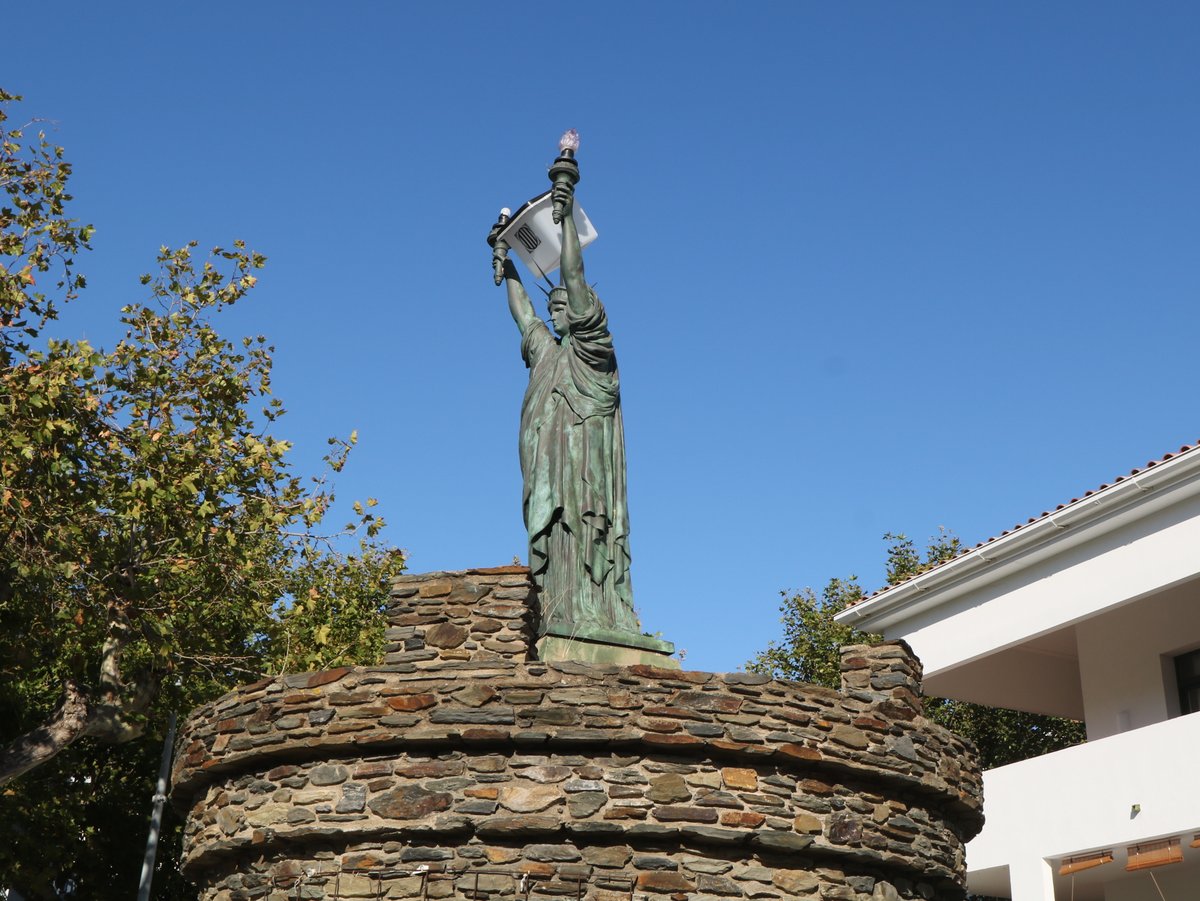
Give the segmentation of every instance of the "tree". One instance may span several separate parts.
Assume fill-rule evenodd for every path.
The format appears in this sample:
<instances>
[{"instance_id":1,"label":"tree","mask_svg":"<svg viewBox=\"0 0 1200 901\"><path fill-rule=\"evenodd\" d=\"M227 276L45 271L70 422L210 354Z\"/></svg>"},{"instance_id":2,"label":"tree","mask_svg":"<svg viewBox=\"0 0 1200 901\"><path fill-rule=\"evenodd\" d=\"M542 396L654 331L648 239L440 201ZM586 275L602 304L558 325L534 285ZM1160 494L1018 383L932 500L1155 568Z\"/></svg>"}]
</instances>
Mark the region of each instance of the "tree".
<instances>
[{"instance_id":1,"label":"tree","mask_svg":"<svg viewBox=\"0 0 1200 901\"><path fill-rule=\"evenodd\" d=\"M840 646L848 644L880 642L882 637L854 630L835 621L834 616L866 595L853 575L847 579L831 578L819 598L810 588L792 594L784 593L781 607L784 641L772 642L747 665L751 671L838 688L840 681ZM983 767L992 768L1067 747L1086 740L1081 722L942 698L927 697L924 702L926 717L973 741L979 751ZM922 555L906 535L889 533L883 537L888 542L886 575L888 584L897 584L957 555L961 549L960 539L945 531L933 538Z\"/></svg>"},{"instance_id":2,"label":"tree","mask_svg":"<svg viewBox=\"0 0 1200 901\"><path fill-rule=\"evenodd\" d=\"M68 218L70 164L42 133L26 147L23 128L7 128L5 108L18 98L0 91L0 391L0 756L0 887L18 886L27 897L100 896L106 884L127 895L112 879L120 866L136 875L139 855L118 859L105 844L139 839L108 828L147 803L167 710L184 711L260 674L377 660L384 636L380 612L391 576L403 569L403 555L378 541L383 521L357 502L354 522L332 529L324 525L335 499L329 476L341 470L355 438L332 440L327 473L310 480L294 473L288 462L289 443L274 434L284 407L271 394L271 349L263 335L230 342L216 328L221 311L246 299L266 259L238 242L198 260L195 244L159 251L157 272L141 277L143 298L122 308L125 336L107 352L82 341L43 337L47 328L85 285L73 262L89 246L93 230ZM340 540L358 532L358 552L340 553ZM117 767L137 761L140 776ZM130 782L141 780L146 791L130 792Z\"/></svg>"}]
</instances>

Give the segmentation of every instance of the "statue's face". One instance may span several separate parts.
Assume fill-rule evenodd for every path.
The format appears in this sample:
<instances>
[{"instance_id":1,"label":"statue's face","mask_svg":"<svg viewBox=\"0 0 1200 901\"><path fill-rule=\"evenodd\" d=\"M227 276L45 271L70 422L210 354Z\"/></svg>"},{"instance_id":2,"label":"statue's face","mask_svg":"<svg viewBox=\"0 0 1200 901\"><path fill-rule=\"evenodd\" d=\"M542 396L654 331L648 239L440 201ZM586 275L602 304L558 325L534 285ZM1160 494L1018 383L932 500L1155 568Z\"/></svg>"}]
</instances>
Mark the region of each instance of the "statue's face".
<instances>
[{"instance_id":1,"label":"statue's face","mask_svg":"<svg viewBox=\"0 0 1200 901\"><path fill-rule=\"evenodd\" d=\"M559 303L555 302L550 305L550 311L551 319L556 333L560 336L565 336L569 331L567 305L564 303Z\"/></svg>"}]
</instances>

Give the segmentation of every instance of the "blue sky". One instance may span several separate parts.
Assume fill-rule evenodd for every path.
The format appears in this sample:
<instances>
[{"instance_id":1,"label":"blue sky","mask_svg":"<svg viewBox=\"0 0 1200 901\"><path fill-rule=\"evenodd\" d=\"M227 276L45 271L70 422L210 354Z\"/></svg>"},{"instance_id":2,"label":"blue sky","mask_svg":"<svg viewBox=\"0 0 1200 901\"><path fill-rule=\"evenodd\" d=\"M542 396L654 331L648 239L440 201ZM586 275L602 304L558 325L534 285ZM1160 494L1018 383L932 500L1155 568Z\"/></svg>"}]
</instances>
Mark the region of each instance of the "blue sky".
<instances>
[{"instance_id":1,"label":"blue sky","mask_svg":"<svg viewBox=\"0 0 1200 901\"><path fill-rule=\"evenodd\" d=\"M734 670L779 633L778 592L857 572L868 589L880 586L887 530L924 540L944 525L972 544L1199 436L1194 365L1200 318L1196 246L1200 223L1200 8L1188 3L446 3L64 4L44 37L5 59L0 86L25 95L24 116L40 116L75 164L75 215L98 226L86 294L61 320L61 333L112 343L118 307L136 298L159 245L227 243L239 237L271 259L249 303L228 316L230 334L266 333L277 346L275 389L290 411L279 431L296 442L296 466L314 470L329 435L358 430L361 442L338 485L340 498L379 497L393 543L410 549L414 571L507 563L525 551L516 438L526 374L502 290L492 287L486 233L498 210L542 192L560 132L581 131L579 199L601 233L584 261L608 308L621 364L629 472L634 588L644 626L686 647L688 667Z\"/></svg>"}]
</instances>

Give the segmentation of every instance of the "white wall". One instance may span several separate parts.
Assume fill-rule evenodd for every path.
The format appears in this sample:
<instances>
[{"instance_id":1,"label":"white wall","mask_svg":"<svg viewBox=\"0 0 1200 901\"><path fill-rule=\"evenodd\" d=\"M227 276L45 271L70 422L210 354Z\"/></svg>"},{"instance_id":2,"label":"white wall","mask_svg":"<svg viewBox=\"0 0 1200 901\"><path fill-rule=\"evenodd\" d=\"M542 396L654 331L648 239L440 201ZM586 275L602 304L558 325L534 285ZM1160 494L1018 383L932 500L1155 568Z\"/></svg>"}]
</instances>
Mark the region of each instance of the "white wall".
<instances>
[{"instance_id":1,"label":"white wall","mask_svg":"<svg viewBox=\"0 0 1200 901\"><path fill-rule=\"evenodd\" d=\"M1192 901L1200 896L1200 878L1195 867L1184 864L1173 864L1123 875L1105 886L1104 901L1160 901L1164 895L1169 901L1176 899ZM1163 894L1155 886L1155 879Z\"/></svg>"},{"instance_id":2,"label":"white wall","mask_svg":"<svg viewBox=\"0 0 1200 901\"><path fill-rule=\"evenodd\" d=\"M1185 846L1200 828L1200 781L1194 777L1197 750L1200 746L1200 714L1193 714L985 772L984 777L986 826L967 846L968 873L1008 865L1013 875L1014 898L1023 901L1016 893L1018 872L1042 861L1058 862L1065 857L1111 847L1117 853L1113 875L1123 874L1126 845L1167 836L1183 836ZM1132 805L1140 804L1140 811L1134 815Z\"/></svg>"},{"instance_id":3,"label":"white wall","mask_svg":"<svg viewBox=\"0 0 1200 901\"><path fill-rule=\"evenodd\" d=\"M1083 720L1084 712L1078 659L1073 650L1070 656L1038 652L1018 647L1001 651L963 666L925 676L923 683L926 694L939 697L950 697L990 706L1014 707L1031 712Z\"/></svg>"},{"instance_id":4,"label":"white wall","mask_svg":"<svg viewBox=\"0 0 1200 901\"><path fill-rule=\"evenodd\" d=\"M1077 624L1076 636L1088 739L1093 740L1162 721L1177 711L1173 664L1168 659L1164 674L1164 659L1200 646L1200 583L1191 582Z\"/></svg>"}]
</instances>

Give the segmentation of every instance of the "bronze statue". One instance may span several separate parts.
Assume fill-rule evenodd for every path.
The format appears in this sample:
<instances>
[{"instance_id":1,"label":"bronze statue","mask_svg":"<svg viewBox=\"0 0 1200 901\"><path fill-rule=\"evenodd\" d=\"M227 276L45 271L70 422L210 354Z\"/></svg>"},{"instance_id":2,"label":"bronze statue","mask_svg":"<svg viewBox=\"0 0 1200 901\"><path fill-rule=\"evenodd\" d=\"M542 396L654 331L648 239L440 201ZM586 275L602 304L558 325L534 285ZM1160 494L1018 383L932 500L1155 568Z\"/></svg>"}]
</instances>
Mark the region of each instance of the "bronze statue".
<instances>
[{"instance_id":1,"label":"bronze statue","mask_svg":"<svg viewBox=\"0 0 1200 901\"><path fill-rule=\"evenodd\" d=\"M497 282L506 281L509 307L522 336L521 353L531 374L520 414L520 460L523 479L523 514L529 537L529 564L539 591L541 614L539 633L606 642L639 634L632 598L624 441L618 368L604 307L585 281L580 239L572 213L578 172L570 149L565 149L552 170L555 221L561 223L561 283L548 293L549 314L557 338L536 314L503 240L496 240L506 220L504 215L490 237Z\"/></svg>"}]
</instances>

